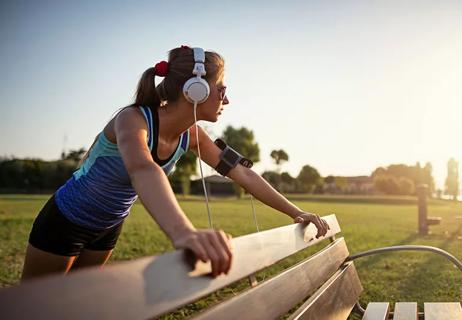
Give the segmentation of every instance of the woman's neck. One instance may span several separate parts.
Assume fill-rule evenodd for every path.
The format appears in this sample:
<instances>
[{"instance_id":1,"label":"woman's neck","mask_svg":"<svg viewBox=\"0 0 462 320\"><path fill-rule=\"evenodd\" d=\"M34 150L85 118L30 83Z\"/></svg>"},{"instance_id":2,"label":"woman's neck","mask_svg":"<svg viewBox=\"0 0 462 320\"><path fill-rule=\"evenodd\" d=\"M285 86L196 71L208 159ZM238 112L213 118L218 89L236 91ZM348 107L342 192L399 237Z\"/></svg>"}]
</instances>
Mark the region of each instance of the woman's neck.
<instances>
[{"instance_id":1,"label":"woman's neck","mask_svg":"<svg viewBox=\"0 0 462 320\"><path fill-rule=\"evenodd\" d=\"M194 115L193 106L189 104L183 103L174 103L166 105L165 107L158 107L159 125L159 138L165 141L177 141L180 135L194 124Z\"/></svg>"}]
</instances>

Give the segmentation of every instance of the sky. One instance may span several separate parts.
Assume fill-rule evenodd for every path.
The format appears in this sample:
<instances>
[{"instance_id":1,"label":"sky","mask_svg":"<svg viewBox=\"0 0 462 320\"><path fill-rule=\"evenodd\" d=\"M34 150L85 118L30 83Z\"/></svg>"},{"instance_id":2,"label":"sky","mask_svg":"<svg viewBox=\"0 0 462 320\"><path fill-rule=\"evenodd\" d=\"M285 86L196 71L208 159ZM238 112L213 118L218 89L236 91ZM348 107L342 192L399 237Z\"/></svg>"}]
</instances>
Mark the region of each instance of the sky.
<instances>
[{"instance_id":1,"label":"sky","mask_svg":"<svg viewBox=\"0 0 462 320\"><path fill-rule=\"evenodd\" d=\"M462 1L207 1L3 1L0 5L0 156L32 157L50 160L59 158L62 150L88 148L117 109L132 102L137 82L144 70L167 58L167 50L182 45L197 46L220 53L225 58L227 93L230 102L217 123L202 123L214 138L220 136L227 125L252 129L260 148L260 162L254 167L257 172L276 169L269 154L273 149L284 149L290 157L281 169L296 176L304 164L312 165L323 175L369 175L377 167L400 163L409 164L432 162L437 187L443 187L447 162L451 157L462 161L462 150L460 146L462 107Z\"/></svg>"}]
</instances>

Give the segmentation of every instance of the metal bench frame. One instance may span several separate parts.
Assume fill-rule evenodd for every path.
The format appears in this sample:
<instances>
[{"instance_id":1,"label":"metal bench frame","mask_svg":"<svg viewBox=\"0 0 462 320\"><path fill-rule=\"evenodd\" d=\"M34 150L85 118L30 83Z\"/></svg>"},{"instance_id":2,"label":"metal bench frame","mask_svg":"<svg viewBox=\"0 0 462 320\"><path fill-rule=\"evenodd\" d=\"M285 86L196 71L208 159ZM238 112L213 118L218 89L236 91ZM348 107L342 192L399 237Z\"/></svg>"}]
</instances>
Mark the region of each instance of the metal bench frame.
<instances>
[{"instance_id":1,"label":"metal bench frame","mask_svg":"<svg viewBox=\"0 0 462 320\"><path fill-rule=\"evenodd\" d=\"M346 262L369 256L388 252L403 251L426 251L434 253L440 255L444 257L450 261L462 272L462 262L453 255L446 251L436 247L420 245L402 245L398 246L383 247L369 250L351 255L346 259ZM363 317L365 310L358 301L355 306L354 311ZM423 316L425 314L423 312L419 312L419 316ZM393 316L393 311L389 313Z\"/></svg>"}]
</instances>

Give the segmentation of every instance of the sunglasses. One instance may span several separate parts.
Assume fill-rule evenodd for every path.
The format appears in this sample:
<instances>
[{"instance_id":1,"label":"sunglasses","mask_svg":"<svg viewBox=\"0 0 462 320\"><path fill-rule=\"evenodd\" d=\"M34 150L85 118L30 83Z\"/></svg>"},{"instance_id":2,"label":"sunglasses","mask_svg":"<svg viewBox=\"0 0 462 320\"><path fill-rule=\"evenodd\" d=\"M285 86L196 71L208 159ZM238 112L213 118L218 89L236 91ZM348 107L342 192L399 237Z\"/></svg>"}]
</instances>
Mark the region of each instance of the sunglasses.
<instances>
[{"instance_id":1,"label":"sunglasses","mask_svg":"<svg viewBox=\"0 0 462 320\"><path fill-rule=\"evenodd\" d=\"M227 87L225 86L222 87L218 89L220 96L220 100L223 101L225 99L226 95L226 91Z\"/></svg>"}]
</instances>

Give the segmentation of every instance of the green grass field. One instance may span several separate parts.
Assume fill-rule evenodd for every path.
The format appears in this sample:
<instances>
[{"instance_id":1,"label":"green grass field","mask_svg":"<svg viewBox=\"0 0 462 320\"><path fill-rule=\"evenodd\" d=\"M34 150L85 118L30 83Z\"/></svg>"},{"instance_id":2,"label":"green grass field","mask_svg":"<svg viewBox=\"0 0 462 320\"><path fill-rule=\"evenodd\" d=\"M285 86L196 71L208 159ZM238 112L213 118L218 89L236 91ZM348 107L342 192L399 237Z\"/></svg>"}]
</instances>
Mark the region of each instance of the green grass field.
<instances>
[{"instance_id":1,"label":"green grass field","mask_svg":"<svg viewBox=\"0 0 462 320\"><path fill-rule=\"evenodd\" d=\"M427 236L420 236L416 233L417 225L417 207L413 198L379 198L312 196L294 196L290 199L302 209L325 215L332 213L336 214L351 253L383 246L410 244L418 244L435 246L448 251L462 260L462 204L449 201L433 200L429 202L429 216L442 216L442 224L431 227L431 234ZM442 257L430 253L416 252L398 252L364 258L355 262L364 288L361 298L362 306L371 301L417 301L421 309L424 301L461 301L462 293L462 273ZM16 284L19 279L29 232L34 218L49 197L34 195L0 195L0 288ZM111 261L124 260L150 255L154 255L173 250L170 242L153 221L141 205L137 203L126 221L122 234ZM249 200L213 199L211 205L215 225L236 237L242 235L255 232ZM204 201L198 199L180 199L180 204L197 228L206 228L208 223ZM288 217L257 202L256 209L261 229L267 229L292 223ZM165 319L179 318L234 292L244 289L248 285L244 280L231 287L177 312ZM258 274L257 279L263 280L294 262L309 255L326 243L307 250L283 261L274 267Z\"/></svg>"}]
</instances>

